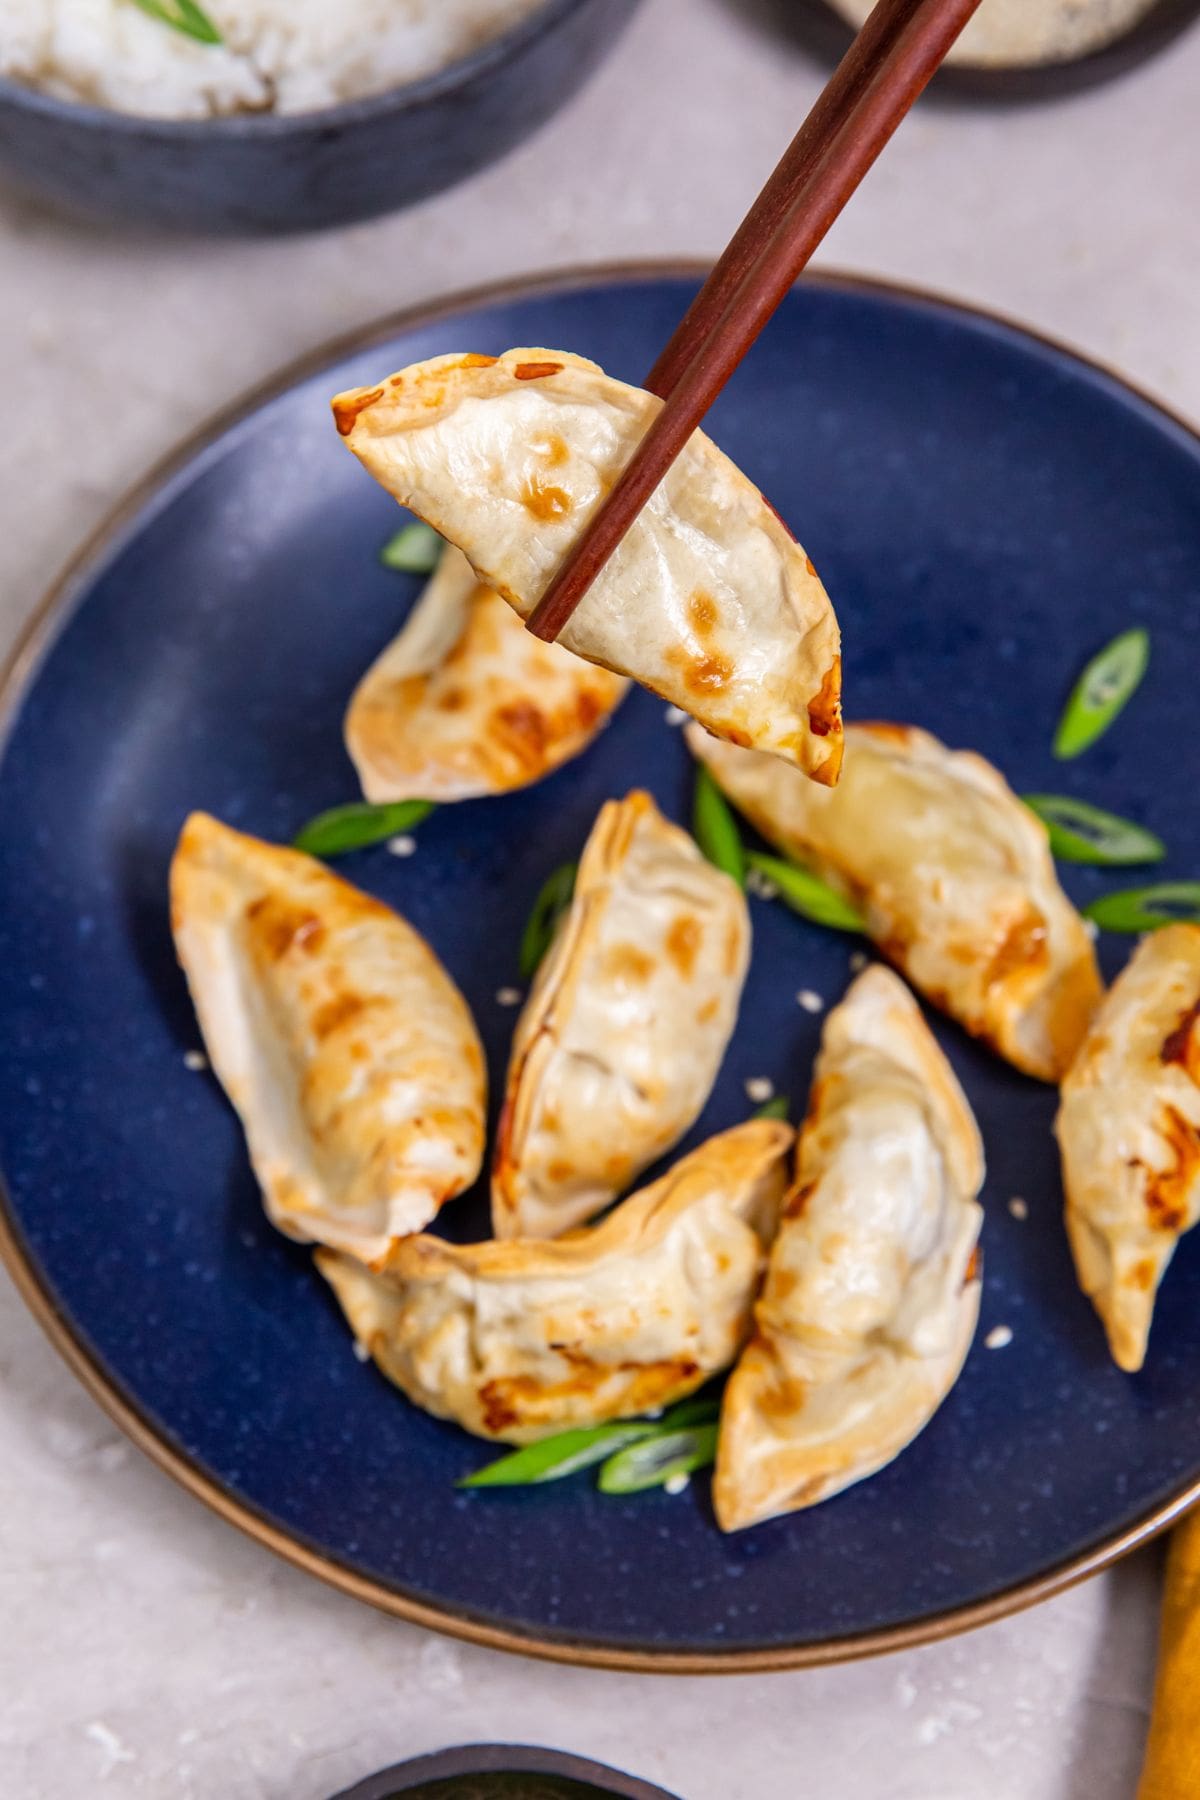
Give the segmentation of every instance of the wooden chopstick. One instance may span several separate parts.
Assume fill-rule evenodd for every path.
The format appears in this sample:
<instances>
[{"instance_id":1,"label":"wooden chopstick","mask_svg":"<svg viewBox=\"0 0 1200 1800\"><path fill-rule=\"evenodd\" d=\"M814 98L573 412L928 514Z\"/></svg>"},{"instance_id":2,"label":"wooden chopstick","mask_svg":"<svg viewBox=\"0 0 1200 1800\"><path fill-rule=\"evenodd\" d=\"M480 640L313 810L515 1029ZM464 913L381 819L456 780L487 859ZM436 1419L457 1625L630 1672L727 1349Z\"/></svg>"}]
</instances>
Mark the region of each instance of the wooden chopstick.
<instances>
[{"instance_id":1,"label":"wooden chopstick","mask_svg":"<svg viewBox=\"0 0 1200 1800\"><path fill-rule=\"evenodd\" d=\"M648 385L665 403L619 479L563 563L527 621L528 630L546 641L556 638L587 591L902 120L936 70L981 0L880 0L652 370Z\"/></svg>"}]
</instances>

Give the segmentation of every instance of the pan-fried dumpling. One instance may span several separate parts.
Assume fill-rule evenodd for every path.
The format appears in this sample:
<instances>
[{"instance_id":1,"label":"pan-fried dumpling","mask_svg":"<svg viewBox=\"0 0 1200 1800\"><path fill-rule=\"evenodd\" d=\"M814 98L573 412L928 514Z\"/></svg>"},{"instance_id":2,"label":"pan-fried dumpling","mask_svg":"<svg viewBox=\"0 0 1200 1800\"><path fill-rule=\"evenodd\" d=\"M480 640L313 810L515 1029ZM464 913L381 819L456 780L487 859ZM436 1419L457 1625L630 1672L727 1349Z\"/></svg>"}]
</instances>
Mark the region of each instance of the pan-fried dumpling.
<instances>
[{"instance_id":1,"label":"pan-fried dumpling","mask_svg":"<svg viewBox=\"0 0 1200 1800\"><path fill-rule=\"evenodd\" d=\"M1102 993L1092 938L1058 883L1044 828L987 761L972 752L953 752L923 730L888 724L848 725L844 772L836 792L829 795L798 779L779 761L739 750L688 727L688 745L753 825L788 855L812 868L862 909L871 937L922 993L1018 1068L1045 1081L1060 1080L1079 1045Z\"/></svg>"},{"instance_id":2,"label":"pan-fried dumpling","mask_svg":"<svg viewBox=\"0 0 1200 1800\"><path fill-rule=\"evenodd\" d=\"M695 433L560 635L565 648L637 681L689 712L718 735L789 759L822 783L836 782L841 752L839 633L830 602L809 560L751 482L700 432ZM413 366L374 387L343 393L332 402L338 430L380 484L464 551L482 579L527 617L588 520L613 485L661 406L659 399L611 378L586 359L553 350L513 350L500 357L447 355Z\"/></svg>"},{"instance_id":3,"label":"pan-fried dumpling","mask_svg":"<svg viewBox=\"0 0 1200 1800\"><path fill-rule=\"evenodd\" d=\"M755 1318L756 1331L727 1384L720 1425L714 1501L718 1522L726 1532L817 1503L885 1466L922 1430L957 1378L974 1333L981 1295L975 1248L983 1217L975 1198L984 1177L980 1138L967 1102L909 992L895 975L878 965L859 977L826 1022L809 1111L800 1139L795 1186L787 1197Z\"/></svg>"},{"instance_id":4,"label":"pan-fried dumpling","mask_svg":"<svg viewBox=\"0 0 1200 1800\"><path fill-rule=\"evenodd\" d=\"M346 743L368 801L379 803L414 798L444 803L519 789L541 779L586 748L626 692L628 682L528 633L506 603L478 580L462 552L448 545L431 580L399 634L371 666L354 693L345 722Z\"/></svg>"},{"instance_id":5,"label":"pan-fried dumpling","mask_svg":"<svg viewBox=\"0 0 1200 1800\"><path fill-rule=\"evenodd\" d=\"M383 1259L396 1239L423 1228L445 1202L472 1184L481 1167L485 1126L485 1070L481 1044L465 1001L427 944L402 918L307 856L242 834L203 814L193 814L184 826L171 868L172 927L212 1065L241 1119L269 1218L287 1236L334 1246L373 1263Z\"/></svg>"},{"instance_id":6,"label":"pan-fried dumpling","mask_svg":"<svg viewBox=\"0 0 1200 1800\"><path fill-rule=\"evenodd\" d=\"M705 860L687 834L663 818L649 795L638 790L602 808L583 853L572 903L544 959L515 1031L493 1168L492 1213L496 1237L555 1237L600 1211L688 1130L708 1098L733 1028L749 956L750 928L744 896L736 883Z\"/></svg>"},{"instance_id":7,"label":"pan-fried dumpling","mask_svg":"<svg viewBox=\"0 0 1200 1800\"><path fill-rule=\"evenodd\" d=\"M1062 1154L1068 1234L1080 1283L1103 1320L1113 1358L1121 1368L1134 1373L1143 1365L1157 1290L1180 1236L1200 1219L1200 926L1182 923L1160 929L1143 941L1107 996L1064 1083L1056 1130Z\"/></svg>"},{"instance_id":8,"label":"pan-fried dumpling","mask_svg":"<svg viewBox=\"0 0 1200 1800\"><path fill-rule=\"evenodd\" d=\"M786 1156L794 1133L778 1121L752 1121L714 1138L681 1160L666 1176L624 1202L601 1223L554 1242L519 1240L458 1246L423 1234L400 1243L386 1275L373 1275L352 1259L319 1251L318 1265L333 1287L357 1340L384 1373L420 1406L483 1437L526 1443L561 1430L636 1415L682 1398L734 1359L743 1341L786 1179Z\"/></svg>"}]
</instances>

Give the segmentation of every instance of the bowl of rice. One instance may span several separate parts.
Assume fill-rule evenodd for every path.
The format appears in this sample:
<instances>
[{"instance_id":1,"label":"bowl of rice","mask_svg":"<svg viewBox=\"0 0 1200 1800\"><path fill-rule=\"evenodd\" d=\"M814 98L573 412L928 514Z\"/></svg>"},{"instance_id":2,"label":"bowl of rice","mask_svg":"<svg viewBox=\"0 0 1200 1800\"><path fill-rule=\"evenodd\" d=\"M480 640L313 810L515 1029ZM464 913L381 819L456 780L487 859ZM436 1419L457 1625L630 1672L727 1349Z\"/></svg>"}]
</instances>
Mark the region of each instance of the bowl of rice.
<instances>
[{"instance_id":1,"label":"bowl of rice","mask_svg":"<svg viewBox=\"0 0 1200 1800\"><path fill-rule=\"evenodd\" d=\"M630 16L639 0L0 0L0 177L78 212L202 230L253 231L310 229L378 215L438 192L503 154L535 130L585 82Z\"/></svg>"}]
</instances>

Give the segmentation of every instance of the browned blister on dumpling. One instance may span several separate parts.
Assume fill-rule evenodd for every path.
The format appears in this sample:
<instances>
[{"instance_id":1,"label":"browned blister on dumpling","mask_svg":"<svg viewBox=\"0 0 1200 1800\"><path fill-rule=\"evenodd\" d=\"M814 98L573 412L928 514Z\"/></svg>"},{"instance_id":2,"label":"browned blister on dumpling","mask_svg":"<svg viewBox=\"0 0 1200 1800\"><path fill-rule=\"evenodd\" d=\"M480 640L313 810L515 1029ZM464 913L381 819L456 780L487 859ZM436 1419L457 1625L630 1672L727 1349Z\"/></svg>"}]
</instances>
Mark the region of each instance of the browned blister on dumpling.
<instances>
[{"instance_id":1,"label":"browned blister on dumpling","mask_svg":"<svg viewBox=\"0 0 1200 1800\"><path fill-rule=\"evenodd\" d=\"M1200 927L1182 922L1157 931L1142 942L1108 994L1064 1083L1056 1130L1061 1149L1066 1197L1066 1224L1079 1280L1103 1321L1114 1360L1128 1372L1143 1367L1157 1290L1180 1237L1200 1218Z\"/></svg>"},{"instance_id":2,"label":"browned blister on dumpling","mask_svg":"<svg viewBox=\"0 0 1200 1800\"><path fill-rule=\"evenodd\" d=\"M1103 993L1091 935L1058 883L1044 827L985 759L971 752L952 752L931 734L913 727L856 723L846 727L843 777L832 794L799 779L778 760L756 756L688 727L688 744L740 811L784 853L811 868L861 909L872 939L926 997L1022 1071L1049 1082L1062 1079Z\"/></svg>"},{"instance_id":3,"label":"browned blister on dumpling","mask_svg":"<svg viewBox=\"0 0 1200 1800\"><path fill-rule=\"evenodd\" d=\"M751 1340L727 1385L721 1416L714 1499L718 1522L727 1532L818 1503L885 1466L923 1429L956 1380L974 1333L980 1296L976 1247L983 1214L975 1199L983 1178L982 1148L969 1106L909 992L893 973L877 965L859 977L826 1022L809 1109L800 1137L795 1184L785 1201Z\"/></svg>"},{"instance_id":4,"label":"browned blister on dumpling","mask_svg":"<svg viewBox=\"0 0 1200 1800\"><path fill-rule=\"evenodd\" d=\"M372 665L354 693L345 722L346 743L367 800L376 803L418 798L442 803L507 792L536 782L587 748L628 689L625 680L527 632L508 604L478 580L462 552L448 545L431 580L397 636Z\"/></svg>"},{"instance_id":5,"label":"browned blister on dumpling","mask_svg":"<svg viewBox=\"0 0 1200 1800\"><path fill-rule=\"evenodd\" d=\"M562 1430L636 1415L682 1398L732 1361L744 1341L787 1174L791 1129L777 1121L752 1121L707 1141L651 1186L628 1199L599 1224L555 1241L492 1241L462 1246L421 1235L399 1244L387 1274L375 1275L350 1258L320 1251L317 1264L334 1289L359 1344L410 1398L430 1413L455 1420L476 1435L523 1444Z\"/></svg>"},{"instance_id":6,"label":"browned blister on dumpling","mask_svg":"<svg viewBox=\"0 0 1200 1800\"><path fill-rule=\"evenodd\" d=\"M689 712L715 733L785 758L824 784L836 781L841 751L839 631L830 602L807 556L754 486L703 433L696 431L559 635L563 647L643 685ZM526 618L627 463L662 405L658 398L606 376L594 363L564 352L520 348L496 357L447 355L414 365L377 385L339 395L332 404L339 431L381 485L464 551L480 577Z\"/></svg>"},{"instance_id":7,"label":"browned blister on dumpling","mask_svg":"<svg viewBox=\"0 0 1200 1800\"><path fill-rule=\"evenodd\" d=\"M396 1239L419 1230L478 1175L485 1143L485 1072L482 1048L466 1002L425 941L390 908L340 879L311 857L238 833L204 814L192 814L183 829L171 868L171 923L212 1066L240 1116L268 1215L290 1237L330 1245L372 1262L385 1258Z\"/></svg>"},{"instance_id":8,"label":"browned blister on dumpling","mask_svg":"<svg viewBox=\"0 0 1200 1800\"><path fill-rule=\"evenodd\" d=\"M637 790L603 807L585 847L570 908L542 964L515 1031L493 1168L492 1215L497 1237L557 1236L600 1211L684 1134L706 1103L733 1029L749 957L750 931L746 900L737 884L703 858L689 835L663 818L649 795Z\"/></svg>"}]
</instances>

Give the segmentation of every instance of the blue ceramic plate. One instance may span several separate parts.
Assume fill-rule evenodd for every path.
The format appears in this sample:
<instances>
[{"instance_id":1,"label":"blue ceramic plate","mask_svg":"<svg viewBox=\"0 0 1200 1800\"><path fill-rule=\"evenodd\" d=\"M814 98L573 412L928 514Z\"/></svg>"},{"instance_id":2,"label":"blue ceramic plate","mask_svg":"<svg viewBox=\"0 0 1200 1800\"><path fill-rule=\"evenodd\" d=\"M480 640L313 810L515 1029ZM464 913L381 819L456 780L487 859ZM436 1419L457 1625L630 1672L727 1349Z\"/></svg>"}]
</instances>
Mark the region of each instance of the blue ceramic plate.
<instances>
[{"instance_id":1,"label":"blue ceramic plate","mask_svg":"<svg viewBox=\"0 0 1200 1800\"><path fill-rule=\"evenodd\" d=\"M237 1123L212 1078L184 1066L199 1037L168 935L165 872L181 819L194 806L275 840L355 790L339 727L352 683L392 634L419 587L376 561L397 512L336 439L326 404L332 392L439 351L565 345L636 381L681 315L694 279L641 270L495 293L375 331L259 397L135 499L65 581L7 687L10 736L0 775L0 1158L8 1188L8 1257L25 1294L91 1389L149 1452L218 1510L297 1562L392 1611L492 1644L632 1668L730 1669L821 1660L921 1639L997 1615L1099 1566L1164 1524L1200 1490L1200 1235L1185 1241L1164 1285L1145 1374L1119 1374L1070 1268L1050 1125L1055 1099L940 1022L937 1030L979 1113L989 1160L982 1325L959 1385L915 1446L875 1478L815 1510L726 1539L715 1530L704 1479L679 1496L602 1497L588 1476L520 1493L463 1494L453 1484L490 1454L457 1429L421 1414L353 1356L346 1328L305 1253L265 1225ZM1143 821L1170 843L1169 874L1200 874L1200 770L1194 729L1200 622L1200 448L1192 434L1110 376L1005 324L930 299L840 279L800 287L713 413L713 434L795 524L834 596L844 630L849 714L912 721L993 758L1019 790L1067 789ZM431 940L474 1006L499 1087L514 1014L498 1004L532 896L549 869L577 852L603 799L643 782L683 817L692 780L684 748L659 702L637 692L589 754L529 793L443 809L423 826L414 858L369 851L346 860L345 873L400 908ZM766 1075L801 1102L821 1024L795 1001L800 987L837 999L853 944L755 900L755 953L738 1032L693 1142L745 1116L747 1078ZM1152 672L1117 729L1074 765L1054 765L1047 747L1066 689L1086 654L1135 621L1153 632ZM1124 882L1092 870L1065 871L1079 901ZM449 1209L456 1234L485 1230L482 1196ZM996 1325L1014 1334L1005 1350L984 1347ZM1110 974L1129 946L1103 944Z\"/></svg>"}]
</instances>

